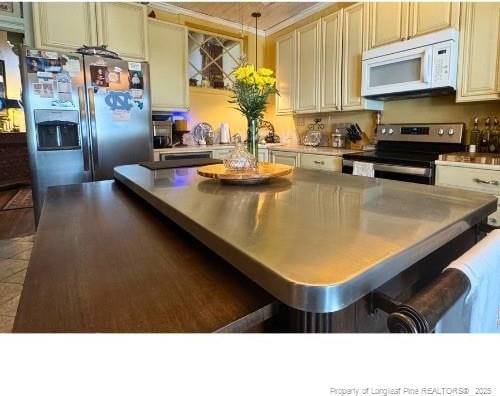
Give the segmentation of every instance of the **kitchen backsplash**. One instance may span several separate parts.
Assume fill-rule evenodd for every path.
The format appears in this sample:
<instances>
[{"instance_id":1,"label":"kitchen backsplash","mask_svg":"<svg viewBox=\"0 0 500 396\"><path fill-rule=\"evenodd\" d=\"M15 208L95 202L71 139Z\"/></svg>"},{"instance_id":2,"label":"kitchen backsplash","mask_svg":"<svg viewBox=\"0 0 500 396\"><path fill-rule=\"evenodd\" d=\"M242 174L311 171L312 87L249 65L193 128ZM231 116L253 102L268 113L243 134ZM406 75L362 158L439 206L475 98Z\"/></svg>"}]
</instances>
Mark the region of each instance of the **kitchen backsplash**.
<instances>
[{"instance_id":1,"label":"kitchen backsplash","mask_svg":"<svg viewBox=\"0 0 500 396\"><path fill-rule=\"evenodd\" d=\"M385 102L382 112L381 123L444 123L461 122L465 123L466 135L473 128L473 117L479 117L481 121L480 127L487 116L500 116L500 101L494 101L471 103L456 103L454 94L449 96L420 98ZM310 125L314 123L314 119L321 119L320 123L324 124L323 134L327 137L333 132L333 124L342 123L358 123L364 133L363 141L358 142L350 147L357 148L364 144L368 144L373 137L376 125L376 111L354 111L350 112L338 112L315 114L297 115L292 118L297 132L297 138L300 142L302 137L308 130ZM282 116L274 118L278 129L282 120L287 116Z\"/></svg>"},{"instance_id":2,"label":"kitchen backsplash","mask_svg":"<svg viewBox=\"0 0 500 396\"><path fill-rule=\"evenodd\" d=\"M500 116L499 101L468 103L455 103L455 97L452 95L440 97L432 97L385 102L381 119L381 123L439 123L462 122L466 124L466 132L471 131L473 124L473 118L477 116L483 121L486 116ZM320 119L320 124L324 124L322 131L325 140L330 138L333 131L333 124L342 123L357 123L364 133L363 140L351 145L352 148L360 148L364 144L369 144L374 135L376 123L376 111L359 111L281 116L274 115L274 103L270 102L265 119L272 123L282 142L290 144L302 143L302 137L308 130L310 125L315 123L315 119ZM227 102L228 97L224 95L207 95L207 99L198 94L191 97L191 108L188 114L189 129L193 129L196 124L203 121L208 122L212 125L216 133L216 142L218 141L220 124L227 121L230 125L231 135L237 132L244 135L246 127L245 118ZM190 133L183 137L186 144L195 144Z\"/></svg>"}]
</instances>

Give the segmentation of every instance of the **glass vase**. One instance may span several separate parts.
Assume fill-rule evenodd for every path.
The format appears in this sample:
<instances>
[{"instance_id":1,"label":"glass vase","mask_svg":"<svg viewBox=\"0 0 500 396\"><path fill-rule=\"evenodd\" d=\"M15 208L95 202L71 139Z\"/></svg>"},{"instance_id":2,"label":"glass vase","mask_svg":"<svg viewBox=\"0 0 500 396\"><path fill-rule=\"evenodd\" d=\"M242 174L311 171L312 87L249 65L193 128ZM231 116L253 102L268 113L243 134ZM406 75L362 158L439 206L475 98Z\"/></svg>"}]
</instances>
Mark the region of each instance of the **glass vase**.
<instances>
[{"instance_id":1,"label":"glass vase","mask_svg":"<svg viewBox=\"0 0 500 396\"><path fill-rule=\"evenodd\" d=\"M248 152L254 156L257 164L258 160L258 120L253 118L247 118L248 127L247 132L247 148Z\"/></svg>"}]
</instances>

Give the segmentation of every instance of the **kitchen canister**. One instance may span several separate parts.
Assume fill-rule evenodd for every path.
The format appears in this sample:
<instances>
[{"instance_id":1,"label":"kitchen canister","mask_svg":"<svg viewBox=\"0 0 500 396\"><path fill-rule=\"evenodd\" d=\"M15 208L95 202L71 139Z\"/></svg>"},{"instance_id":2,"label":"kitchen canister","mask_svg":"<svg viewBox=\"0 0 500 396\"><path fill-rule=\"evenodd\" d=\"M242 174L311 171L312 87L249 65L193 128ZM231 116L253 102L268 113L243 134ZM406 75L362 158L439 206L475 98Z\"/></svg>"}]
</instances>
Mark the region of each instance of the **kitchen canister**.
<instances>
[{"instance_id":1,"label":"kitchen canister","mask_svg":"<svg viewBox=\"0 0 500 396\"><path fill-rule=\"evenodd\" d=\"M221 144L225 144L230 143L230 131L228 123L222 123L220 127L220 142Z\"/></svg>"},{"instance_id":2,"label":"kitchen canister","mask_svg":"<svg viewBox=\"0 0 500 396\"><path fill-rule=\"evenodd\" d=\"M176 120L175 121L175 129L178 131L187 131L188 129L187 124L187 120L182 119L178 119Z\"/></svg>"}]
</instances>

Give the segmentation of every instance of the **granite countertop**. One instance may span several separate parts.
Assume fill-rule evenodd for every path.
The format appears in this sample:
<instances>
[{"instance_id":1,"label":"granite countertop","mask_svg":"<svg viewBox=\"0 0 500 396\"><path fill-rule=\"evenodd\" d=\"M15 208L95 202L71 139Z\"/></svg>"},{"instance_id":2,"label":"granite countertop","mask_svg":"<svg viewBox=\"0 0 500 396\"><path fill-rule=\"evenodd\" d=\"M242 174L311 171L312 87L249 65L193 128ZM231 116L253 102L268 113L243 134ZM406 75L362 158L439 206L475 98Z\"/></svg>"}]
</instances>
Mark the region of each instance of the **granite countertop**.
<instances>
[{"instance_id":1,"label":"granite countertop","mask_svg":"<svg viewBox=\"0 0 500 396\"><path fill-rule=\"evenodd\" d=\"M444 154L440 155L439 160L434 162L438 165L443 165L463 167L472 168L494 170L500 170L500 154L492 153L481 153L459 152Z\"/></svg>"},{"instance_id":2,"label":"granite countertop","mask_svg":"<svg viewBox=\"0 0 500 396\"><path fill-rule=\"evenodd\" d=\"M177 146L169 148L164 148L154 149L155 152L172 152L170 153L180 152L206 151L214 150L231 149L236 146L233 144L214 144L212 145L187 145L183 147L179 147ZM281 144L279 143L275 143L271 144L259 144L259 148L272 148Z\"/></svg>"},{"instance_id":3,"label":"granite countertop","mask_svg":"<svg viewBox=\"0 0 500 396\"><path fill-rule=\"evenodd\" d=\"M264 185L230 186L198 175L195 168L188 168L151 171L137 164L115 167L115 178L156 208L285 304L303 311L314 312L335 312L355 302L484 219L497 209L497 199L491 195L464 190L348 175L334 172L320 172L296 168L291 175L275 179Z\"/></svg>"},{"instance_id":4,"label":"granite countertop","mask_svg":"<svg viewBox=\"0 0 500 396\"><path fill-rule=\"evenodd\" d=\"M277 145L269 148L276 151L283 151L298 152L312 154L319 154L326 155L341 156L345 154L351 153L360 152L360 150L350 149L342 149L330 147L315 147L296 144L288 144L284 145Z\"/></svg>"},{"instance_id":5,"label":"granite countertop","mask_svg":"<svg viewBox=\"0 0 500 396\"><path fill-rule=\"evenodd\" d=\"M361 150L347 149L340 149L329 147L313 147L296 144L274 143L269 144L259 144L259 148L265 148L280 151L299 152L304 153L328 155L341 156L345 154L357 152ZM213 145L191 145L184 147L176 147L170 148L154 149L155 152L182 152L205 151L226 149L230 149L235 146L232 144L215 144Z\"/></svg>"}]
</instances>

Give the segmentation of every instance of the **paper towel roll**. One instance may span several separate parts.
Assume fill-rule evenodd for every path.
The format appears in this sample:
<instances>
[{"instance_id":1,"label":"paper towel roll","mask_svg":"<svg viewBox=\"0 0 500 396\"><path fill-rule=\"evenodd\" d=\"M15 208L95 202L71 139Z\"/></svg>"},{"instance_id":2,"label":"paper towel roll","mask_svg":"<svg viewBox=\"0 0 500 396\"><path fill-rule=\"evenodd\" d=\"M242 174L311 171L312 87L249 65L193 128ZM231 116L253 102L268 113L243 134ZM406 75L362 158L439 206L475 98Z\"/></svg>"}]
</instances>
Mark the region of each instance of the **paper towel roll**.
<instances>
[{"instance_id":1,"label":"paper towel roll","mask_svg":"<svg viewBox=\"0 0 500 396\"><path fill-rule=\"evenodd\" d=\"M187 131L188 129L187 124L187 120L182 120L178 119L180 120L175 120L175 129L178 131Z\"/></svg>"},{"instance_id":2,"label":"paper towel roll","mask_svg":"<svg viewBox=\"0 0 500 396\"><path fill-rule=\"evenodd\" d=\"M230 134L229 125L226 123L222 123L220 127L220 142L221 144L230 143Z\"/></svg>"}]
</instances>

